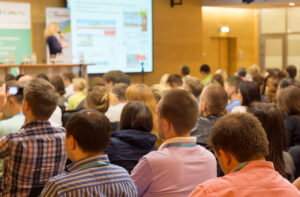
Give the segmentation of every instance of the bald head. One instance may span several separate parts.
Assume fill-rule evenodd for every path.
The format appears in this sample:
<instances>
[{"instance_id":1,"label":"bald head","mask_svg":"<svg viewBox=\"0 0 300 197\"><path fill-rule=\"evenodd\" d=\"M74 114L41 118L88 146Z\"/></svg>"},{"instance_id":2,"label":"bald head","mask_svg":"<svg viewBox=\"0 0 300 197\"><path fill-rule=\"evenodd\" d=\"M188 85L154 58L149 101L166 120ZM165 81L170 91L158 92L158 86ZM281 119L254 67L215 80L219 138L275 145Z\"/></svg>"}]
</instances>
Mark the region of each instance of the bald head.
<instances>
[{"instance_id":1,"label":"bald head","mask_svg":"<svg viewBox=\"0 0 300 197\"><path fill-rule=\"evenodd\" d=\"M224 88L219 85L213 84L205 87L202 93L200 98L201 106L201 111L205 111L209 114L207 115L214 114L220 114L224 113L226 107L228 103L228 96Z\"/></svg>"}]
</instances>

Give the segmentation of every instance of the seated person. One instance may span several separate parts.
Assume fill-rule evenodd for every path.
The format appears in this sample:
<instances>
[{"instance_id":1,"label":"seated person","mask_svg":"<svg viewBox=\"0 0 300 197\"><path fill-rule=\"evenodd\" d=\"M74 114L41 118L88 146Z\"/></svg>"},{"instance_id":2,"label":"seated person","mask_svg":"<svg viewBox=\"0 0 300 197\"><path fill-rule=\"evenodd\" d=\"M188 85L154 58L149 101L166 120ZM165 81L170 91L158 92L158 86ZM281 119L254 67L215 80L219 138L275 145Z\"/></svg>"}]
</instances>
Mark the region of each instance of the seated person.
<instances>
[{"instance_id":1,"label":"seated person","mask_svg":"<svg viewBox=\"0 0 300 197\"><path fill-rule=\"evenodd\" d=\"M63 79L65 88L65 92L64 96L66 100L70 97L75 94L73 80L75 77L75 75L71 72L69 73L64 73L63 75Z\"/></svg>"},{"instance_id":2,"label":"seated person","mask_svg":"<svg viewBox=\"0 0 300 197\"><path fill-rule=\"evenodd\" d=\"M168 79L167 82L172 89L182 88L183 84L183 82L181 76L177 74L171 74Z\"/></svg>"},{"instance_id":3,"label":"seated person","mask_svg":"<svg viewBox=\"0 0 300 197\"><path fill-rule=\"evenodd\" d=\"M140 102L136 101L132 101L127 104L124 108L121 117L120 128L120 132L112 132L111 136L111 140L109 145L106 151L111 162L112 163L123 167L130 173L131 171L136 165L141 157L147 154L151 151L156 150L155 144L156 140L156 135L151 133L153 126L152 114L146 105Z\"/></svg>"},{"instance_id":4,"label":"seated person","mask_svg":"<svg viewBox=\"0 0 300 197\"><path fill-rule=\"evenodd\" d=\"M110 137L110 124L108 119L101 113L96 110L83 110L71 117L66 126L66 149L68 158L71 159L73 163L67 166L68 172L62 174L50 179L41 194L41 197L52 196L91 196L95 197L110 196L118 196L133 197L137 196L137 190L126 170L121 167L109 163L108 156L103 154L103 153L109 143Z\"/></svg>"},{"instance_id":5,"label":"seated person","mask_svg":"<svg viewBox=\"0 0 300 197\"><path fill-rule=\"evenodd\" d=\"M201 65L200 69L200 73L203 79L202 81L203 85L207 85L211 80L212 78L210 66L206 64L202 64L204 65Z\"/></svg>"},{"instance_id":6,"label":"seated person","mask_svg":"<svg viewBox=\"0 0 300 197\"><path fill-rule=\"evenodd\" d=\"M299 191L290 183L279 174L274 168L273 163L265 160L265 156L269 154L268 140L265 132L258 119L249 113L231 113L221 118L217 121L210 134L209 139L210 144L212 147L223 171L226 175L223 177L212 179L200 184L190 195L190 197L243 197L257 196L284 197L288 196L299 197L300 195Z\"/></svg>"},{"instance_id":7,"label":"seated person","mask_svg":"<svg viewBox=\"0 0 300 197\"><path fill-rule=\"evenodd\" d=\"M228 78L227 79L225 82L225 89L228 95L229 103L226 108L228 112L231 112L234 107L241 106L241 104L239 98L239 91L238 93L239 86L242 81L242 79L240 77L236 76Z\"/></svg>"},{"instance_id":8,"label":"seated person","mask_svg":"<svg viewBox=\"0 0 300 197\"><path fill-rule=\"evenodd\" d=\"M5 160L3 168L3 173L2 196L28 196L33 193L39 194L41 190L51 177L63 172L66 160L65 147L65 130L62 128L53 128L48 121L49 118L55 109L58 101L55 89L50 83L43 79L34 79L25 87L24 91L23 112L26 118L26 122L20 131L10 133L0 139L0 158Z\"/></svg>"},{"instance_id":9,"label":"seated person","mask_svg":"<svg viewBox=\"0 0 300 197\"><path fill-rule=\"evenodd\" d=\"M196 144L196 137L190 137L190 131L196 123L198 114L198 105L194 96L185 90L175 89L167 91L159 102L156 110L159 135L167 140L161 145L157 151L153 151L142 157L137 165L133 170L131 176L138 188L139 196L166 197L179 197L186 196L197 186L197 182L202 182L216 177L216 160L212 153L200 146Z\"/></svg>"},{"instance_id":10,"label":"seated person","mask_svg":"<svg viewBox=\"0 0 300 197\"><path fill-rule=\"evenodd\" d=\"M86 97L86 91L87 85L85 79L81 78L77 78L73 79L73 81L75 94L69 97L68 100L68 110L74 110Z\"/></svg>"},{"instance_id":11,"label":"seated person","mask_svg":"<svg viewBox=\"0 0 300 197\"><path fill-rule=\"evenodd\" d=\"M196 78L197 77L186 76L183 80L183 86L186 91L187 89L187 91L192 93L195 97L197 99L198 105L200 104L200 100L199 96L200 96L202 91L204 87L200 79Z\"/></svg>"},{"instance_id":12,"label":"seated person","mask_svg":"<svg viewBox=\"0 0 300 197\"><path fill-rule=\"evenodd\" d=\"M200 117L199 117L195 127L191 130L191 135L197 137L197 143L207 148L208 148L207 143L208 145L208 137L211 129L219 118L224 115L226 110L226 106L228 102L228 97L226 91L219 85L213 84L205 87L200 97Z\"/></svg>"}]
</instances>

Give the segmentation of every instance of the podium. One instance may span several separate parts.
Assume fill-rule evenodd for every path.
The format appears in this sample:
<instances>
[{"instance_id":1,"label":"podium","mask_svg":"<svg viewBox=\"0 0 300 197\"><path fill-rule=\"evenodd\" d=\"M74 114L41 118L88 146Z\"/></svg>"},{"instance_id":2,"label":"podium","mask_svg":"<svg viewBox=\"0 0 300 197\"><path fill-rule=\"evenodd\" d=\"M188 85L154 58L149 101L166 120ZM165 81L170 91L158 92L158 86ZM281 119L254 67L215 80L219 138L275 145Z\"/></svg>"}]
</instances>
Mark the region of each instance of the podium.
<instances>
[{"instance_id":1,"label":"podium","mask_svg":"<svg viewBox=\"0 0 300 197\"><path fill-rule=\"evenodd\" d=\"M55 74L60 75L64 72L73 72L73 68L77 68L79 77L87 78L88 77L87 72L87 66L92 65L94 64L19 64L21 65L16 64L12 65L8 64L0 64L0 68L3 72L2 71L3 75L10 73L10 68L18 67L19 69L20 74L24 74L33 75L41 73L44 73L50 76ZM45 70L47 70L47 73L45 73Z\"/></svg>"}]
</instances>

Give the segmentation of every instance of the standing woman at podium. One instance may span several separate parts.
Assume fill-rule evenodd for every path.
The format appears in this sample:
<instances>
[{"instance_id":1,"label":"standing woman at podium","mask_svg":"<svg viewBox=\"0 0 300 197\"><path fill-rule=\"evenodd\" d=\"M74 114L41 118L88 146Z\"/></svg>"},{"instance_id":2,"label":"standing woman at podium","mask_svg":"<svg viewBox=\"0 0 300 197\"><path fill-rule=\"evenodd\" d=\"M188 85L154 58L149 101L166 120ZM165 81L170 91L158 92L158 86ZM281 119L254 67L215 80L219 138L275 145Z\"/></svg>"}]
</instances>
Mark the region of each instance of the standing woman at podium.
<instances>
[{"instance_id":1,"label":"standing woman at podium","mask_svg":"<svg viewBox=\"0 0 300 197\"><path fill-rule=\"evenodd\" d=\"M57 54L62 53L62 49L67 47L65 46L67 45L62 45L61 41L62 43L63 36L59 31L59 25L56 23L50 23L45 30L44 34L47 42L47 44L49 48L50 53L50 57L55 58ZM57 39L57 35L59 35L59 39Z\"/></svg>"}]
</instances>

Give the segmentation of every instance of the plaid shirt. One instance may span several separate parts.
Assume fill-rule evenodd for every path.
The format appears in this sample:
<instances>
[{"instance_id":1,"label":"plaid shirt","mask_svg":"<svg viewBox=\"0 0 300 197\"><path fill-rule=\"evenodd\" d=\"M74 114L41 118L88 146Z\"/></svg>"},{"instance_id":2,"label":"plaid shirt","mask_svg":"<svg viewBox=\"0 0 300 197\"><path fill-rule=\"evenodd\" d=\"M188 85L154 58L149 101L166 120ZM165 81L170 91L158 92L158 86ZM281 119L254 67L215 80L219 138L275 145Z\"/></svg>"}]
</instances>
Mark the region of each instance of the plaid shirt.
<instances>
[{"instance_id":1,"label":"plaid shirt","mask_svg":"<svg viewBox=\"0 0 300 197\"><path fill-rule=\"evenodd\" d=\"M63 172L64 170L66 160L65 145L65 137L64 128L53 128L48 121L34 121L24 125L20 131L11 133L5 136L0 139L0 158L5 160L3 174L3 183L2 188L3 192L3 196L13 196L24 197L29 195L32 187L39 187L45 185L51 177L53 177Z\"/></svg>"}]
</instances>

